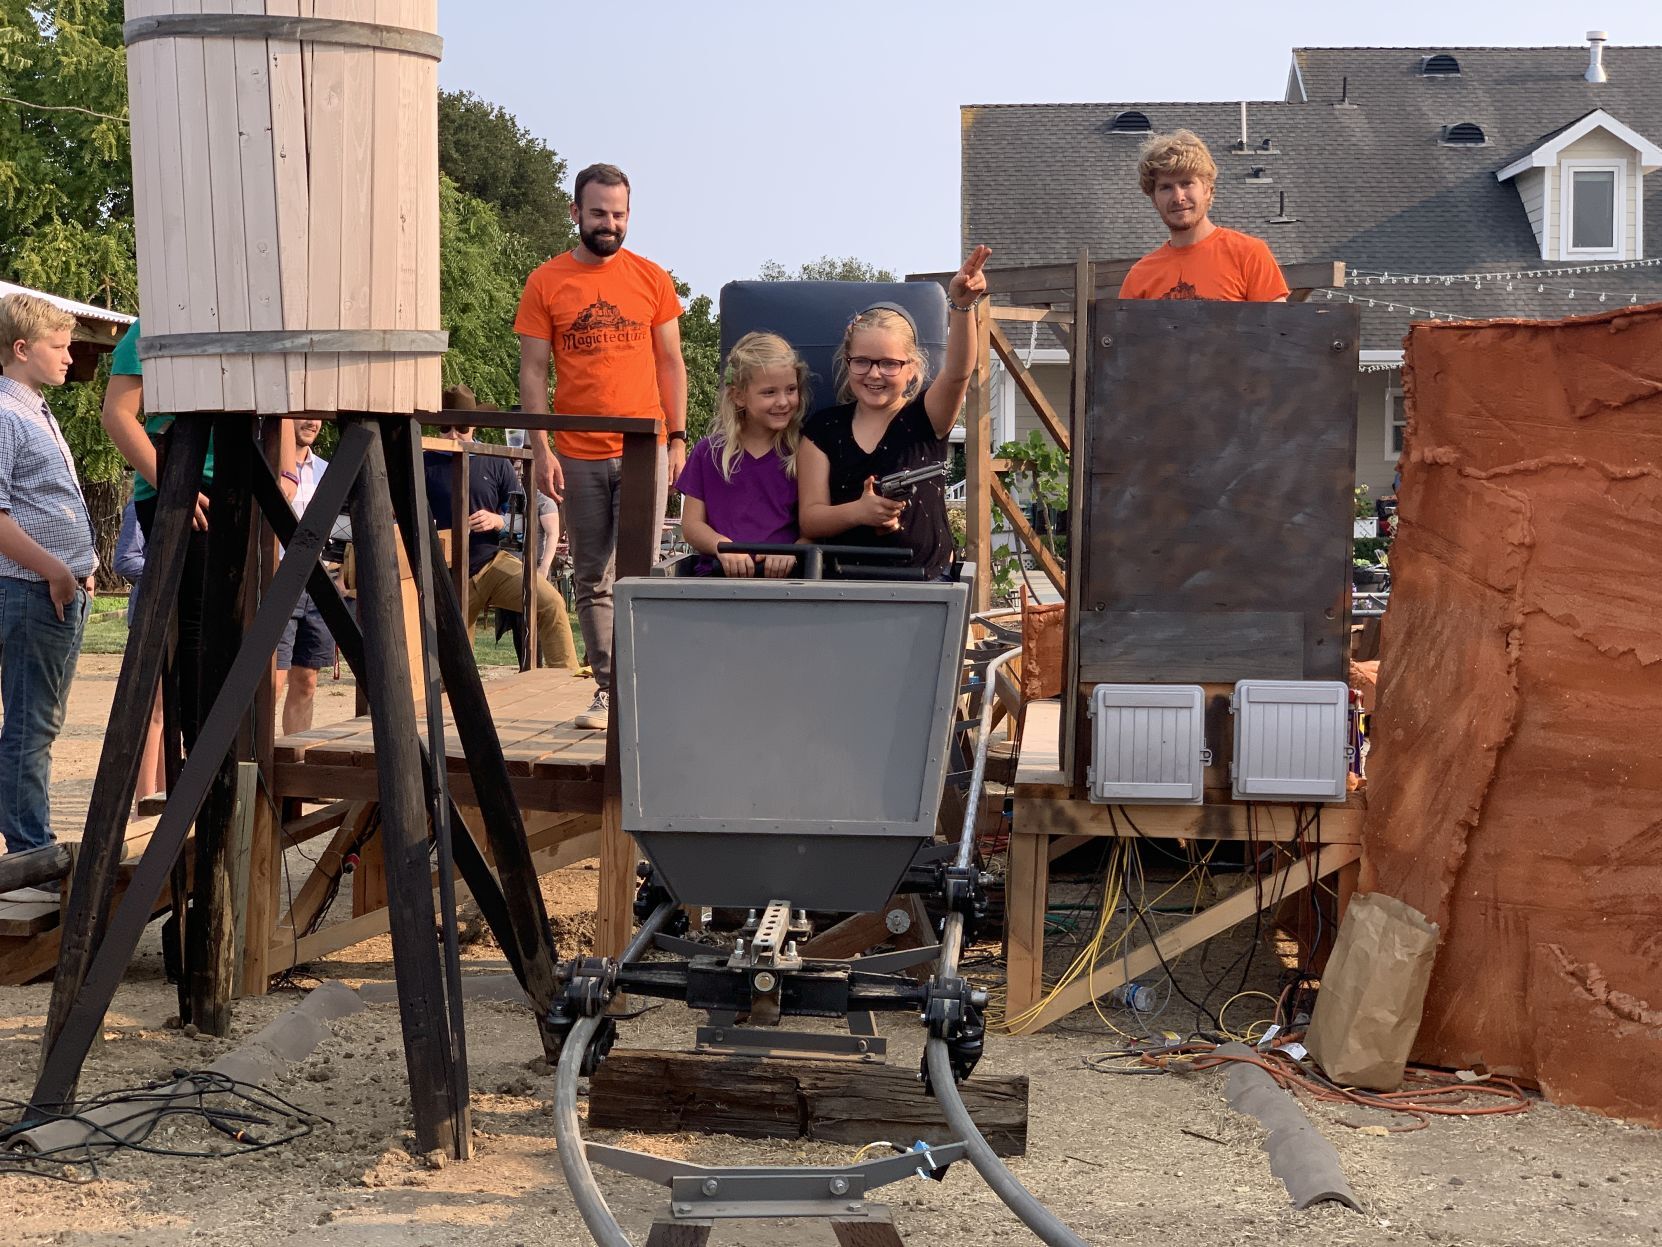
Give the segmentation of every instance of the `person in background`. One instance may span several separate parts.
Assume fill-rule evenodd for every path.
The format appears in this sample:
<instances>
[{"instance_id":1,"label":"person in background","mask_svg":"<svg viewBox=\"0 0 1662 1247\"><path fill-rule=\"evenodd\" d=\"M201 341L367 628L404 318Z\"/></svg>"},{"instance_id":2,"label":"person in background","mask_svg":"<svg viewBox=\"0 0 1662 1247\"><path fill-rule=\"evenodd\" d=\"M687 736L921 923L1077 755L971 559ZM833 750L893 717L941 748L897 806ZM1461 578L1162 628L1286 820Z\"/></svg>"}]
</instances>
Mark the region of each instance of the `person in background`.
<instances>
[{"instance_id":1,"label":"person in background","mask_svg":"<svg viewBox=\"0 0 1662 1247\"><path fill-rule=\"evenodd\" d=\"M163 751L164 711L162 692L158 687L141 754L135 797L134 813L139 813L146 804L165 797L167 786L166 766ZM126 617L130 627L139 601L146 554L144 535L138 523L135 503L130 499L125 507L113 559L113 570L130 582Z\"/></svg>"},{"instance_id":2,"label":"person in background","mask_svg":"<svg viewBox=\"0 0 1662 1247\"><path fill-rule=\"evenodd\" d=\"M477 453L468 457L469 537L467 555L470 574L467 625L470 635L481 613L489 606L519 612L523 606L524 564L519 557L500 548L499 540L508 523L506 516L512 495L523 495L523 489L509 459ZM544 577L534 577L540 665L576 670L578 661L563 597ZM452 455L446 452L424 451L425 480L431 514L441 531L450 529L453 522ZM467 412L480 409L471 390L464 385L445 390L443 405L460 422ZM472 424L458 423L440 426L439 435L461 444L472 439Z\"/></svg>"},{"instance_id":3,"label":"person in background","mask_svg":"<svg viewBox=\"0 0 1662 1247\"><path fill-rule=\"evenodd\" d=\"M544 579L551 580L553 564L555 559L561 530L558 503L550 496L538 489L537 494L538 521L540 529L538 556L538 573Z\"/></svg>"},{"instance_id":4,"label":"person in background","mask_svg":"<svg viewBox=\"0 0 1662 1247\"><path fill-rule=\"evenodd\" d=\"M21 293L0 298L0 569L0 827L8 854L54 844L50 807L51 748L61 730L90 607L97 563L91 520L68 447L42 390L63 384L71 361L70 344L75 318L44 299ZM6 894L5 900L57 900L56 890L27 888Z\"/></svg>"},{"instance_id":5,"label":"person in background","mask_svg":"<svg viewBox=\"0 0 1662 1247\"><path fill-rule=\"evenodd\" d=\"M313 722L319 670L334 663L336 643L310 593L304 592L297 603L276 649L275 664L274 704L282 702L282 734L287 735L309 729ZM295 474L298 479L291 503L297 517L303 514L329 462L312 451L323 422L317 418L296 419L290 423L295 450Z\"/></svg>"},{"instance_id":6,"label":"person in background","mask_svg":"<svg viewBox=\"0 0 1662 1247\"><path fill-rule=\"evenodd\" d=\"M672 279L662 267L623 248L631 209L630 181L617 166L596 163L576 176L571 213L581 239L576 247L543 263L529 275L513 325L521 344L519 391L522 411L541 414L550 411L550 361L555 366L554 412L661 419L658 514L660 526L667 499L667 481L677 478L686 460L687 377L680 341L680 306ZM623 435L558 431L553 454L542 431L532 430L528 438L536 458L535 487L562 503L576 587L578 616L598 688L590 707L573 721L582 730L604 729L608 725L612 675L613 616L612 593L618 532Z\"/></svg>"},{"instance_id":7,"label":"person in background","mask_svg":"<svg viewBox=\"0 0 1662 1247\"><path fill-rule=\"evenodd\" d=\"M1140 148L1138 169L1140 185L1168 230L1169 240L1134 265L1124 279L1118 296L1123 299L1176 299L1257 302L1286 301L1289 290L1276 260L1265 241L1212 223L1210 216L1218 168L1203 141L1186 129L1167 135L1153 135Z\"/></svg>"},{"instance_id":8,"label":"person in background","mask_svg":"<svg viewBox=\"0 0 1662 1247\"><path fill-rule=\"evenodd\" d=\"M153 542L161 448L169 436L174 417L145 412L139 343L142 337L141 320L135 320L114 348L101 414L102 427L135 474L133 494L137 519L147 542ZM198 725L207 708L201 704L202 633L206 578L209 497L214 467L213 443L210 439L191 521L192 527L178 591L177 632L172 678L176 681L181 734L187 751L194 745ZM279 459L279 485L285 497L292 501L300 481L293 463L293 438L282 438Z\"/></svg>"}]
</instances>

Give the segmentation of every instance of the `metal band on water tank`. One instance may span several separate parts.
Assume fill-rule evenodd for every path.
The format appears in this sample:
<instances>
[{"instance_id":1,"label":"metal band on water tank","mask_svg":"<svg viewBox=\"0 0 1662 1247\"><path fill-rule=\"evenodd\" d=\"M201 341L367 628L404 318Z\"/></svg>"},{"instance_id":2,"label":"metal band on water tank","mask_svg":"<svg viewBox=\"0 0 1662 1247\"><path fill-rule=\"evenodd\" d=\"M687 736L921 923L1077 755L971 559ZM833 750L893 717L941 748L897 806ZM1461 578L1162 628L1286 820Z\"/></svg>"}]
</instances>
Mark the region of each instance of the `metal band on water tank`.
<instances>
[{"instance_id":1,"label":"metal band on water tank","mask_svg":"<svg viewBox=\"0 0 1662 1247\"><path fill-rule=\"evenodd\" d=\"M320 329L316 330L260 330L187 333L141 334L137 351L141 359L228 354L269 354L302 353L440 354L448 349L448 332L443 330Z\"/></svg>"},{"instance_id":2,"label":"metal band on water tank","mask_svg":"<svg viewBox=\"0 0 1662 1247\"><path fill-rule=\"evenodd\" d=\"M435 33L400 26L332 19L252 14L206 14L186 13L135 18L123 24L123 41L129 46L147 39L182 37L231 37L262 38L336 44L408 53L436 60L442 59L443 39Z\"/></svg>"}]
</instances>

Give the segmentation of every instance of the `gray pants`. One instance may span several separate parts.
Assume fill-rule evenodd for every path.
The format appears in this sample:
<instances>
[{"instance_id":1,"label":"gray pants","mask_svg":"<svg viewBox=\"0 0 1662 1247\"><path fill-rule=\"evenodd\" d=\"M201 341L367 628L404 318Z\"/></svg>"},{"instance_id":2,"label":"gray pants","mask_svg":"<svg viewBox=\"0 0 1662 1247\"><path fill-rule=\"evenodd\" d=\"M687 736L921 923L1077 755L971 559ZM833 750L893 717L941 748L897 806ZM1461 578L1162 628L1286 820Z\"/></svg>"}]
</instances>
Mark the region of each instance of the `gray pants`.
<instances>
[{"instance_id":1,"label":"gray pants","mask_svg":"<svg viewBox=\"0 0 1662 1247\"><path fill-rule=\"evenodd\" d=\"M560 456L566 490L561 506L572 558L577 610L588 663L592 666L599 691L608 691L612 688L613 612L613 586L619 515L622 458L586 460ZM658 527L654 531L654 561L667 500L667 451L660 444L656 470Z\"/></svg>"}]
</instances>

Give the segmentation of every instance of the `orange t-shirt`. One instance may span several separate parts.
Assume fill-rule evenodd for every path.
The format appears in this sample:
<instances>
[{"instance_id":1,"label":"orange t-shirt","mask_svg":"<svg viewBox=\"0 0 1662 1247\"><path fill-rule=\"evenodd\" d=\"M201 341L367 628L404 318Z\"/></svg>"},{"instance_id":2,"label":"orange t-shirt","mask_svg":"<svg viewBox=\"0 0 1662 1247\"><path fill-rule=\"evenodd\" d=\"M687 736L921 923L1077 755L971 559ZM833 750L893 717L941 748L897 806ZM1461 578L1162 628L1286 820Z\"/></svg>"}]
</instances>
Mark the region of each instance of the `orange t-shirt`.
<instances>
[{"instance_id":1,"label":"orange t-shirt","mask_svg":"<svg viewBox=\"0 0 1662 1247\"><path fill-rule=\"evenodd\" d=\"M681 309L671 278L663 268L623 248L604 264L584 264L570 252L553 257L534 270L527 279L514 324L515 333L550 341L555 379L552 411L565 414L664 418L658 385L654 349L654 329L680 316ZM595 460L621 456L622 434L556 431L556 451L571 458Z\"/></svg>"},{"instance_id":2,"label":"orange t-shirt","mask_svg":"<svg viewBox=\"0 0 1662 1247\"><path fill-rule=\"evenodd\" d=\"M1221 226L1200 242L1181 249L1166 243L1137 262L1124 279L1118 297L1128 299L1196 299L1226 301L1270 302L1285 297L1290 291L1269 246L1260 239Z\"/></svg>"}]
</instances>

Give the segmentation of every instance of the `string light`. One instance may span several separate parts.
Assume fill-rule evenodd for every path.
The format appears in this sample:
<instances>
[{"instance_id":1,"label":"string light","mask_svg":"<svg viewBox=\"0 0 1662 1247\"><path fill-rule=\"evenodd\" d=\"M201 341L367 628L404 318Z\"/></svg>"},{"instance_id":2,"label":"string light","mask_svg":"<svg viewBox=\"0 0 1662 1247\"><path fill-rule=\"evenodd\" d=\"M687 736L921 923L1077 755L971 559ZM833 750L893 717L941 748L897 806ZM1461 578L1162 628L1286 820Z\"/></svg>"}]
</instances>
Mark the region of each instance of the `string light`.
<instances>
[{"instance_id":1,"label":"string light","mask_svg":"<svg viewBox=\"0 0 1662 1247\"><path fill-rule=\"evenodd\" d=\"M1418 274L1401 274L1357 268L1347 269L1347 285L1394 284L1441 284L1541 278L1653 268L1662 265L1662 257L1643 259L1512 271Z\"/></svg>"}]
</instances>

